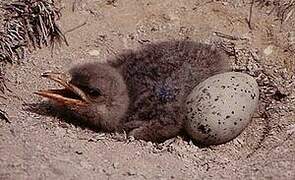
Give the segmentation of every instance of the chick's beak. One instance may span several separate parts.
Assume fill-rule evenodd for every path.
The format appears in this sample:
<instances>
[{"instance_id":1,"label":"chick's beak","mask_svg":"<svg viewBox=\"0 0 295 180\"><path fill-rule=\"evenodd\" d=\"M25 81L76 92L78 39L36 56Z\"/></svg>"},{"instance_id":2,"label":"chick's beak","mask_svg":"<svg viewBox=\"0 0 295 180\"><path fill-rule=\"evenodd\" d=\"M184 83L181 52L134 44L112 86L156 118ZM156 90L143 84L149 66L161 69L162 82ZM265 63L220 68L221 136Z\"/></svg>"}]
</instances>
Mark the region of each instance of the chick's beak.
<instances>
[{"instance_id":1,"label":"chick's beak","mask_svg":"<svg viewBox=\"0 0 295 180\"><path fill-rule=\"evenodd\" d=\"M63 89L55 89L43 90L39 90L35 92L34 93L40 96L45 97L58 103L69 106L85 106L89 104L89 100L84 92L76 86L70 83L69 79L66 74L60 73L49 72L45 72L40 76L47 78L56 82L62 86L63 86Z\"/></svg>"}]
</instances>

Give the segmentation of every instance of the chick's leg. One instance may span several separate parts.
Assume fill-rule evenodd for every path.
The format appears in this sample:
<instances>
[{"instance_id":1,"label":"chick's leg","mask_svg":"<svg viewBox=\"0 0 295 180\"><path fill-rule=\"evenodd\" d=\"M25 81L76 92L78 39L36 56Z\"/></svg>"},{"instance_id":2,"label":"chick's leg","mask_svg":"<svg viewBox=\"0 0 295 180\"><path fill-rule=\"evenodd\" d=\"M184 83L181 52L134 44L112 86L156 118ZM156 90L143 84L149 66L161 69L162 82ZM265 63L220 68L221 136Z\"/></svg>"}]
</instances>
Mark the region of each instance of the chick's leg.
<instances>
[{"instance_id":1,"label":"chick's leg","mask_svg":"<svg viewBox=\"0 0 295 180\"><path fill-rule=\"evenodd\" d=\"M129 136L133 136L135 139L139 139L147 141L160 142L164 141L168 139L176 136L181 130L183 126L183 120L184 118L177 112L165 112L165 114L163 114L159 115L158 119L156 119L143 123L139 127L135 128L129 132ZM137 124L141 124L139 123L134 123Z\"/></svg>"}]
</instances>

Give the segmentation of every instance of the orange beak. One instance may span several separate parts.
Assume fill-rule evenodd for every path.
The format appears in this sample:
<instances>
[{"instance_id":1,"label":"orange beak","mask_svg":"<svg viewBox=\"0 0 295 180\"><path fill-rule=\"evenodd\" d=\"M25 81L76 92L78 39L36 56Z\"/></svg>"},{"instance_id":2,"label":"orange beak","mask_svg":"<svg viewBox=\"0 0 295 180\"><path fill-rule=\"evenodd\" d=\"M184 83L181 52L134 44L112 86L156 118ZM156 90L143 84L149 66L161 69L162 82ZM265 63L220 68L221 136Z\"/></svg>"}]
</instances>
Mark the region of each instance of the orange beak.
<instances>
[{"instance_id":1,"label":"orange beak","mask_svg":"<svg viewBox=\"0 0 295 180\"><path fill-rule=\"evenodd\" d=\"M45 72L40 76L47 78L56 82L64 87L63 89L59 89L39 90L33 93L46 98L47 98L55 102L59 103L63 105L72 106L85 106L89 104L90 102L85 93L80 89L74 85L70 83L69 79L66 74L49 72Z\"/></svg>"}]
</instances>

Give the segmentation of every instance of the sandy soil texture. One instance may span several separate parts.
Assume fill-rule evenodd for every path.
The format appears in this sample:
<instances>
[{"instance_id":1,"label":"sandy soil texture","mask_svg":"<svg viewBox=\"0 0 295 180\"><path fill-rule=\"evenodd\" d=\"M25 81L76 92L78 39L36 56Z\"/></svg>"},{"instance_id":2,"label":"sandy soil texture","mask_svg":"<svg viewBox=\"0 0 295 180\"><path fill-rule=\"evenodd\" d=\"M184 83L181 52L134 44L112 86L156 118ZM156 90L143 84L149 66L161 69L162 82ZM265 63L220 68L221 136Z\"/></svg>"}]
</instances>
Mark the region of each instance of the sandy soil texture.
<instances>
[{"instance_id":1,"label":"sandy soil texture","mask_svg":"<svg viewBox=\"0 0 295 180\"><path fill-rule=\"evenodd\" d=\"M20 64L7 65L5 74L6 86L5 93L0 95L0 109L7 113L8 121L0 119L0 179L278 179L291 180L295 178L295 12L291 11L283 16L287 19L282 23L278 18L280 9L276 8L271 4L266 5L257 3L253 6L253 11L250 26L248 20L252 0L215 1L188 0L61 0L58 4L63 8L60 24L70 44L52 51L48 48L34 51L26 56ZM41 78L40 74L45 71L64 71L77 64L92 61L105 61L128 49L135 49L145 43L180 39L188 39L208 43L213 43L225 49L231 56L232 65L235 70L245 72L256 78L260 86L261 96L259 108L249 127L239 136L231 142L219 146L201 147L192 143L188 138L180 136L159 144L131 139L122 134L108 134L96 131L82 123L78 119L61 114L39 97L35 96L33 91L56 85Z\"/></svg>"}]
</instances>

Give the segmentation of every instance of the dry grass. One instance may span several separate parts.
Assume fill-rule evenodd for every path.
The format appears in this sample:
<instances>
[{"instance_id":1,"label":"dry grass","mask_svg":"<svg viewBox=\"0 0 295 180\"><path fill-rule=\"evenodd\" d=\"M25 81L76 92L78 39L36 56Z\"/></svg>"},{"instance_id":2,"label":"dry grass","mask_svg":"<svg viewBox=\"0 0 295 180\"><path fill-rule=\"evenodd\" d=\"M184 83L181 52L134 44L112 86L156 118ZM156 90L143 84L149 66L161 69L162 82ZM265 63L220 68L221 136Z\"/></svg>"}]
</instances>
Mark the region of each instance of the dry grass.
<instances>
[{"instance_id":1,"label":"dry grass","mask_svg":"<svg viewBox=\"0 0 295 180\"><path fill-rule=\"evenodd\" d=\"M0 36L0 62L10 62L17 61L21 60L24 56L25 50L27 49L31 50L32 49L41 48L44 46L54 45L55 42L66 42L66 39L58 26L56 22L61 15L59 9L56 8L53 0L17 0L15 1L5 1L1 3L1 9L4 10L3 28L1 29Z\"/></svg>"},{"instance_id":2,"label":"dry grass","mask_svg":"<svg viewBox=\"0 0 295 180\"><path fill-rule=\"evenodd\" d=\"M286 21L293 15L295 8L295 0L255 0L256 6L262 9L266 9L268 14L270 15L273 14L278 18L278 20L282 23Z\"/></svg>"},{"instance_id":3,"label":"dry grass","mask_svg":"<svg viewBox=\"0 0 295 180\"><path fill-rule=\"evenodd\" d=\"M22 59L24 59L26 51L30 50L29 51L46 46L50 46L53 48L55 43L60 43L64 42L67 44L66 38L62 32L57 24L57 20L61 17L60 9L55 6L54 0L5 0L0 2L0 64L0 91L4 93L5 84L3 76L4 72L4 65L7 63L21 62Z\"/></svg>"}]
</instances>

